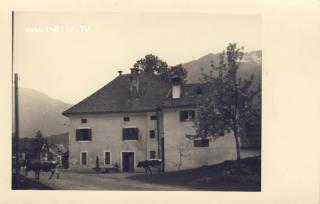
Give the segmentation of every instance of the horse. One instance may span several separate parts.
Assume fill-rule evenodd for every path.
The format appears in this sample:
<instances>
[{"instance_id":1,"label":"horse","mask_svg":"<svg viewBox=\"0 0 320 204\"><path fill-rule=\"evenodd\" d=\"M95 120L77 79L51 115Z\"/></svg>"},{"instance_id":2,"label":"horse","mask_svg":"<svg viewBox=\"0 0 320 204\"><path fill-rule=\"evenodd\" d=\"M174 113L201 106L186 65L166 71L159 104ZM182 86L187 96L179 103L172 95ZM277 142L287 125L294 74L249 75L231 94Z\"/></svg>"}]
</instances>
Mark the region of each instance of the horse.
<instances>
[{"instance_id":1,"label":"horse","mask_svg":"<svg viewBox=\"0 0 320 204\"><path fill-rule=\"evenodd\" d=\"M157 168L158 168L158 173L160 173L161 169L161 161L159 160L146 160L142 161L139 161L137 165L137 167L141 167L145 169L145 174L147 174L149 170L150 174L152 174L152 171L150 167Z\"/></svg>"},{"instance_id":2,"label":"horse","mask_svg":"<svg viewBox=\"0 0 320 204\"><path fill-rule=\"evenodd\" d=\"M48 161L30 160L26 160L24 161L25 171L25 175L26 177L29 171L34 171L35 173L35 179L39 180L41 171L48 172L50 171L51 173L49 179L52 179L53 176L56 172L57 180L60 177L58 171L57 172L58 165L56 161Z\"/></svg>"}]
</instances>

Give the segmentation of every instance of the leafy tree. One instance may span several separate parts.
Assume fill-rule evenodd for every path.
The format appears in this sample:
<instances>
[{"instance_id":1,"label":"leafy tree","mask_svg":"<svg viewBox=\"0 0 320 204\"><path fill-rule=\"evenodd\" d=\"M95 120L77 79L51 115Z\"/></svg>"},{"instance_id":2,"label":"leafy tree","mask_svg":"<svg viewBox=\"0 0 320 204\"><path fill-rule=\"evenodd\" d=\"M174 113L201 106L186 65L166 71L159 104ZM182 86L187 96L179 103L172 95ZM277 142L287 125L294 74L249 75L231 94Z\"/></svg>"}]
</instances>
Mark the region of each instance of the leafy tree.
<instances>
[{"instance_id":1,"label":"leafy tree","mask_svg":"<svg viewBox=\"0 0 320 204\"><path fill-rule=\"evenodd\" d=\"M182 80L185 84L186 80L185 79L187 76L187 70L183 68L182 64L178 64L178 65L171 67L171 69L167 72L165 73L165 77L169 79L170 79L170 77L174 75L178 75Z\"/></svg>"},{"instance_id":2,"label":"leafy tree","mask_svg":"<svg viewBox=\"0 0 320 204\"><path fill-rule=\"evenodd\" d=\"M218 67L211 63L212 71L208 74L202 73L203 77L203 81L207 83L209 88L209 92L198 107L196 120L194 125L197 133L197 137L207 138L211 137L216 140L219 136L223 136L225 131L232 131L236 142L237 160L240 160L240 149L239 138L244 132L245 125L250 122L257 120L260 114L260 108L261 88L259 87L255 89L251 86L253 82L253 74L249 80L242 80L238 75L239 67L244 54L243 52L243 48L237 48L236 44L229 44L226 51L222 52ZM218 72L218 74L214 74L214 72Z\"/></svg>"},{"instance_id":3,"label":"leafy tree","mask_svg":"<svg viewBox=\"0 0 320 204\"><path fill-rule=\"evenodd\" d=\"M164 61L163 61L156 56L151 54L149 54L144 57L144 58L137 61L134 65L135 68L138 68L140 73L148 73L161 74L159 75L166 73L168 70L168 66L166 62Z\"/></svg>"},{"instance_id":4,"label":"leafy tree","mask_svg":"<svg viewBox=\"0 0 320 204\"><path fill-rule=\"evenodd\" d=\"M183 80L185 82L184 78L185 79L187 75L187 71L182 67L182 63L175 66L169 67L167 63L163 61L156 56L151 54L147 54L144 58L137 61L134 65L134 67L139 69L139 73L152 73L157 75L161 75L164 79L169 80L170 80L170 77L176 74L180 76Z\"/></svg>"}]
</instances>

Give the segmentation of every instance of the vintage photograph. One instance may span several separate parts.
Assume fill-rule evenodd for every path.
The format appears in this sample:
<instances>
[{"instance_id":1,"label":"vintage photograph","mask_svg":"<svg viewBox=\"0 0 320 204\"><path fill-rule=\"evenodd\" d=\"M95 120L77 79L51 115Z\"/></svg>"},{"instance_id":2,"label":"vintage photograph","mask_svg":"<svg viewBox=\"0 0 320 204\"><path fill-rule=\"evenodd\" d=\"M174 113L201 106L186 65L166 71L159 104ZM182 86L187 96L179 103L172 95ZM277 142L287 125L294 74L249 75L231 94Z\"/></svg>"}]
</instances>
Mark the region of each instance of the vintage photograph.
<instances>
[{"instance_id":1,"label":"vintage photograph","mask_svg":"<svg viewBox=\"0 0 320 204\"><path fill-rule=\"evenodd\" d=\"M200 13L105 13L32 12L14 11L12 15L12 122L12 190L85 190L150 191L238 191L261 192L261 132L262 64L261 15L235 15Z\"/></svg>"}]
</instances>

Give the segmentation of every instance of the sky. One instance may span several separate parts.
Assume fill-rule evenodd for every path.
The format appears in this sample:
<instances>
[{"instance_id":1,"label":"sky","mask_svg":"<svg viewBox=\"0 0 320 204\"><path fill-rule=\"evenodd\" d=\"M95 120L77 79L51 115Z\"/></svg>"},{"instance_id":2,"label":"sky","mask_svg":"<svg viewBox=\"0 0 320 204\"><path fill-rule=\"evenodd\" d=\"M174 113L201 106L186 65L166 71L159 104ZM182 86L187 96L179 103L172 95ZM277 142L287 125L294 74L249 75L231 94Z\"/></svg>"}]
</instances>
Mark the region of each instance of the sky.
<instances>
[{"instance_id":1,"label":"sky","mask_svg":"<svg viewBox=\"0 0 320 204\"><path fill-rule=\"evenodd\" d=\"M156 55L170 65L174 65L195 60L210 53L218 53L225 49L230 42L235 42L240 46L244 46L245 51L261 50L261 16L249 15L235 15L188 13L49 13L16 12L14 27L14 72L19 74L19 86L30 88L40 91L55 99L73 104L77 103L108 83L118 75L117 71L121 70L125 73L129 73L130 69L136 61L151 53ZM31 29L42 29L44 32L30 32ZM79 32L71 32L73 28L78 29Z\"/></svg>"}]
</instances>

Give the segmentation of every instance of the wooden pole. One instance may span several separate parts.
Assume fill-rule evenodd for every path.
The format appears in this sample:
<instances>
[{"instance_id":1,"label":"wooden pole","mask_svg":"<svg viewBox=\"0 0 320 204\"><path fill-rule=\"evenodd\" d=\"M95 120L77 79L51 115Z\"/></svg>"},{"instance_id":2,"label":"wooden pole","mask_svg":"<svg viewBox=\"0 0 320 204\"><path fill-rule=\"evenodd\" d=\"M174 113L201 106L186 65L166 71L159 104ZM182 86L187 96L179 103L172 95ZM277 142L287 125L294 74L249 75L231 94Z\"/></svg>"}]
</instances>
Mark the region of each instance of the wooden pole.
<instances>
[{"instance_id":1,"label":"wooden pole","mask_svg":"<svg viewBox=\"0 0 320 204\"><path fill-rule=\"evenodd\" d=\"M18 174L19 174L20 169L19 164L19 108L18 89L18 75L17 72L14 76L14 101L15 107L14 105L15 111L15 153L14 151L15 157L15 173ZM12 11L12 73L14 69L14 11Z\"/></svg>"},{"instance_id":2,"label":"wooden pole","mask_svg":"<svg viewBox=\"0 0 320 204\"><path fill-rule=\"evenodd\" d=\"M15 146L16 146L15 150L16 160L16 174L19 174L19 169L20 171L19 164L19 107L18 90L18 74L15 74Z\"/></svg>"}]
</instances>

